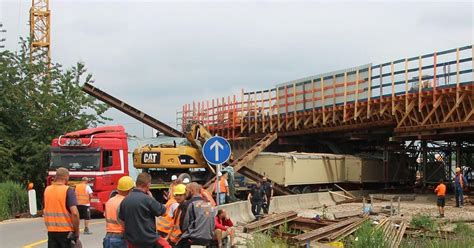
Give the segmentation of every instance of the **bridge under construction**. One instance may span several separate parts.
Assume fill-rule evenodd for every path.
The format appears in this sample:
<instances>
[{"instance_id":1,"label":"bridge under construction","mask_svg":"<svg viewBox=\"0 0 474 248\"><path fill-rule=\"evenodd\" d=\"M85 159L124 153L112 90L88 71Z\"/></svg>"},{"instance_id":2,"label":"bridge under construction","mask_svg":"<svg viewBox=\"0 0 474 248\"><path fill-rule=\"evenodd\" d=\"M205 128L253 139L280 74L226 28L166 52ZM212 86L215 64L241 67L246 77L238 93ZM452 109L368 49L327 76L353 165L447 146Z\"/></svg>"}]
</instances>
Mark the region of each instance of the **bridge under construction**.
<instances>
[{"instance_id":1,"label":"bridge under construction","mask_svg":"<svg viewBox=\"0 0 474 248\"><path fill-rule=\"evenodd\" d=\"M472 45L376 64L368 64L351 68L317 75L279 84L273 88L256 91L242 91L237 94L184 104L177 117L182 128L193 122L199 122L205 125L211 132L232 140L234 148L244 151L255 141L271 133L278 133L278 141L266 149L274 152L291 151L345 153L381 153L387 164L393 154L400 153L409 154L413 178L417 170L423 174L423 184L436 181L439 175L445 175L447 179L453 177L453 166L460 165L471 171L474 163L474 63L473 59L474 51Z\"/></svg>"}]
</instances>

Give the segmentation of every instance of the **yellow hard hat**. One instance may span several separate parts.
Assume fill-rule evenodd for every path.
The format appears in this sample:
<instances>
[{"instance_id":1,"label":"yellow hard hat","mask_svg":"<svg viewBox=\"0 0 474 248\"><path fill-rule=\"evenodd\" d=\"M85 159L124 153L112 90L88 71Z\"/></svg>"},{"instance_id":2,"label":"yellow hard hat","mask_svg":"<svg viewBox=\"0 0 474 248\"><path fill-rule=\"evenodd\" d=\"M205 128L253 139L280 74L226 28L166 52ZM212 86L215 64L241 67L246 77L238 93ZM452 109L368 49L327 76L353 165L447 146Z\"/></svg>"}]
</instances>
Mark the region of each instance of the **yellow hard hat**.
<instances>
[{"instance_id":1,"label":"yellow hard hat","mask_svg":"<svg viewBox=\"0 0 474 248\"><path fill-rule=\"evenodd\" d=\"M176 195L180 195L185 194L186 190L186 186L183 184L179 184L175 186L174 187L173 194Z\"/></svg>"},{"instance_id":2,"label":"yellow hard hat","mask_svg":"<svg viewBox=\"0 0 474 248\"><path fill-rule=\"evenodd\" d=\"M131 177L129 176L124 176L120 178L118 182L117 190L122 191L127 191L135 187L135 183Z\"/></svg>"}]
</instances>

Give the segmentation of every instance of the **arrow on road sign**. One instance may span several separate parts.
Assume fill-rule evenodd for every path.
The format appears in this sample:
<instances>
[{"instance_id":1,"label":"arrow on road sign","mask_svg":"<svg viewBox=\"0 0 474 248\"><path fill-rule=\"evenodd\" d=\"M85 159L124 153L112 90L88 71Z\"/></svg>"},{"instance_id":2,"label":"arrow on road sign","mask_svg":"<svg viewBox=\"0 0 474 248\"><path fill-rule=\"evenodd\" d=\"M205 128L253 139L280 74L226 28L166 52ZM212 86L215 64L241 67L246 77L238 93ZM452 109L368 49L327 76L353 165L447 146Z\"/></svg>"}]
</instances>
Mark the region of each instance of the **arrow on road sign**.
<instances>
[{"instance_id":1,"label":"arrow on road sign","mask_svg":"<svg viewBox=\"0 0 474 248\"><path fill-rule=\"evenodd\" d=\"M215 151L215 161L219 161L219 149L223 150L224 147L223 146L217 139L216 141L214 141L210 147L210 149Z\"/></svg>"}]
</instances>

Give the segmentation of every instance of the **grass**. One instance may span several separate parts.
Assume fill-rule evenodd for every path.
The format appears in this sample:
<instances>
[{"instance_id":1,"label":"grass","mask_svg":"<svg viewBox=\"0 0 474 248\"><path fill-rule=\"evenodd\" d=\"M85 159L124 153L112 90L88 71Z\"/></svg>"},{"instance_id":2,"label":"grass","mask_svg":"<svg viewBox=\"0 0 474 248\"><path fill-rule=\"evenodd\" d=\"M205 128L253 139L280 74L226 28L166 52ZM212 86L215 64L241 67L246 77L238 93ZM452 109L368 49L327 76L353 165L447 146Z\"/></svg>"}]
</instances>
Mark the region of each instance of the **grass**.
<instances>
[{"instance_id":1,"label":"grass","mask_svg":"<svg viewBox=\"0 0 474 248\"><path fill-rule=\"evenodd\" d=\"M16 214L21 213L26 211L28 206L28 198L26 188L20 184L10 181L0 183L0 221L10 218L13 218Z\"/></svg>"},{"instance_id":2,"label":"grass","mask_svg":"<svg viewBox=\"0 0 474 248\"><path fill-rule=\"evenodd\" d=\"M407 238L402 241L401 247L416 247L439 248L461 248L474 247L474 229L469 225L465 223L457 223L453 230L454 235L449 235L444 232L439 232L440 238L434 238L426 236Z\"/></svg>"},{"instance_id":3,"label":"grass","mask_svg":"<svg viewBox=\"0 0 474 248\"><path fill-rule=\"evenodd\" d=\"M388 247L388 244L384 238L383 233L381 229L376 229L371 225L370 221L365 221L361 226L355 233L353 237L345 240L346 247L363 248L383 248Z\"/></svg>"},{"instance_id":4,"label":"grass","mask_svg":"<svg viewBox=\"0 0 474 248\"><path fill-rule=\"evenodd\" d=\"M246 247L251 248L274 248L272 247L279 248L287 248L290 246L283 241L279 239L272 238L269 234L263 233L256 233L252 235L252 239L251 240L247 240L246 245Z\"/></svg>"},{"instance_id":5,"label":"grass","mask_svg":"<svg viewBox=\"0 0 474 248\"><path fill-rule=\"evenodd\" d=\"M414 228L422 229L430 231L435 231L437 227L436 221L431 217L431 216L423 214L417 214L419 215L414 215L410 223L410 226Z\"/></svg>"}]
</instances>

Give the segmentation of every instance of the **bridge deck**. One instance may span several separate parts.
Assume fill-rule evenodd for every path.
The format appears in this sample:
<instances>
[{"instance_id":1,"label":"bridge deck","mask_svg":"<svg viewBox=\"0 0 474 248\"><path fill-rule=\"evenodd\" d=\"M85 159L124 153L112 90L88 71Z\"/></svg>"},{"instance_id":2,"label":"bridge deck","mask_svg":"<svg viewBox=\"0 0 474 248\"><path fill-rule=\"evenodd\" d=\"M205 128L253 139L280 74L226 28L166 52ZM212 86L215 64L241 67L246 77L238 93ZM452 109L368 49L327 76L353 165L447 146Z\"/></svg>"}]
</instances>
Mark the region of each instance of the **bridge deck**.
<instances>
[{"instance_id":1,"label":"bridge deck","mask_svg":"<svg viewBox=\"0 0 474 248\"><path fill-rule=\"evenodd\" d=\"M274 89L252 92L242 92L239 100L236 95L183 105L181 117L183 127L191 121L198 121L206 125L211 132L232 139L247 136L262 135L271 132L278 132L280 136L297 135L338 131L342 132L379 127L390 127L396 136L405 137L418 137L422 135L462 134L474 132L474 66L472 45L389 62L374 66L370 64L345 70L310 77L278 85Z\"/></svg>"}]
</instances>

